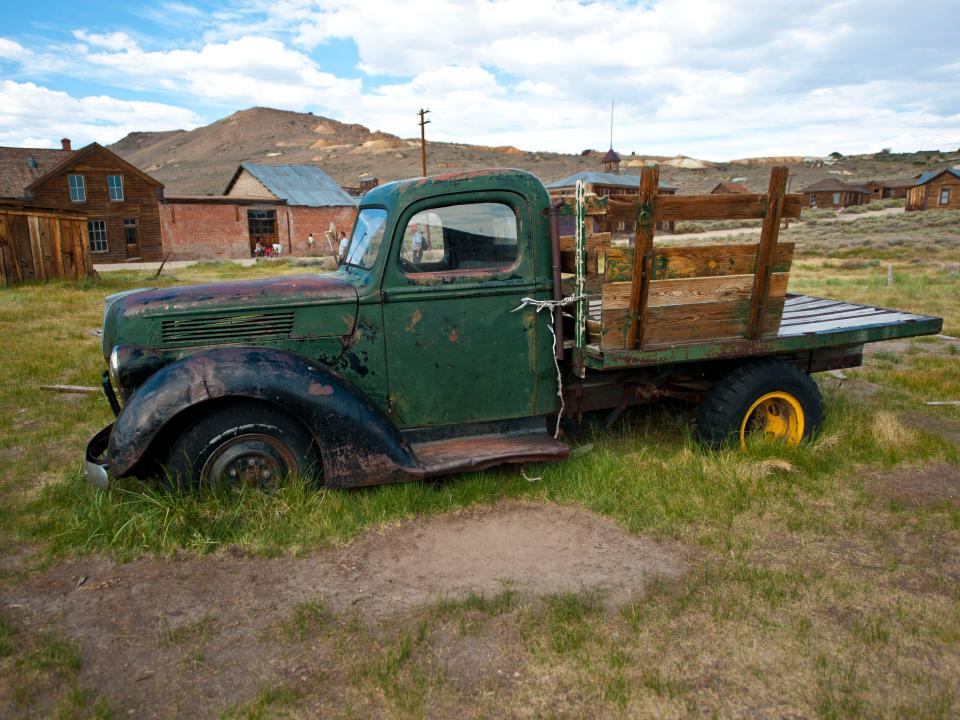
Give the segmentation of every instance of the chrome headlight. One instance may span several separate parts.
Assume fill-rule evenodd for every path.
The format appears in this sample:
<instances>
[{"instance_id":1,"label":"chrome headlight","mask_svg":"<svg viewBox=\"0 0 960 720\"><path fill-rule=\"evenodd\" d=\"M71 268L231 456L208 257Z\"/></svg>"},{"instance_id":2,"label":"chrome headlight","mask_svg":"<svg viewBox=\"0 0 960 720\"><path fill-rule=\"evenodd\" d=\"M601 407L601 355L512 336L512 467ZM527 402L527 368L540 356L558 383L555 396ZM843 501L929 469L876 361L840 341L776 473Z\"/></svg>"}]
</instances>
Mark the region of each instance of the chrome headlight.
<instances>
[{"instance_id":1,"label":"chrome headlight","mask_svg":"<svg viewBox=\"0 0 960 720\"><path fill-rule=\"evenodd\" d=\"M108 364L109 377L115 386L120 387L119 382L120 346L115 346L111 351Z\"/></svg>"}]
</instances>

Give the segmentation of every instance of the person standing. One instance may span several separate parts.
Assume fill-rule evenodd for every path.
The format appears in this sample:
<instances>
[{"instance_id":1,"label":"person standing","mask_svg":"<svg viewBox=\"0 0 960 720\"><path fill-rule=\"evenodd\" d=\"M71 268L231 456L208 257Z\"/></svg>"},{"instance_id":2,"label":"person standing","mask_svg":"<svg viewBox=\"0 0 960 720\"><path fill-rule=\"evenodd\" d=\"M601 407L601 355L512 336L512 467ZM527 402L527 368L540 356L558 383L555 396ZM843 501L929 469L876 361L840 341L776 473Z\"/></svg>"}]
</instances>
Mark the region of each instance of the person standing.
<instances>
[{"instance_id":1,"label":"person standing","mask_svg":"<svg viewBox=\"0 0 960 720\"><path fill-rule=\"evenodd\" d=\"M307 242L308 248L308 253L312 254L313 252L315 241L312 232L308 234Z\"/></svg>"},{"instance_id":2,"label":"person standing","mask_svg":"<svg viewBox=\"0 0 960 720\"><path fill-rule=\"evenodd\" d=\"M413 233L412 238L413 261L417 266L421 263L426 244L426 240L423 234L421 226L418 225Z\"/></svg>"},{"instance_id":3,"label":"person standing","mask_svg":"<svg viewBox=\"0 0 960 720\"><path fill-rule=\"evenodd\" d=\"M346 257L349 243L344 231L340 231L339 247L338 252L338 264L342 264L346 261Z\"/></svg>"}]
</instances>

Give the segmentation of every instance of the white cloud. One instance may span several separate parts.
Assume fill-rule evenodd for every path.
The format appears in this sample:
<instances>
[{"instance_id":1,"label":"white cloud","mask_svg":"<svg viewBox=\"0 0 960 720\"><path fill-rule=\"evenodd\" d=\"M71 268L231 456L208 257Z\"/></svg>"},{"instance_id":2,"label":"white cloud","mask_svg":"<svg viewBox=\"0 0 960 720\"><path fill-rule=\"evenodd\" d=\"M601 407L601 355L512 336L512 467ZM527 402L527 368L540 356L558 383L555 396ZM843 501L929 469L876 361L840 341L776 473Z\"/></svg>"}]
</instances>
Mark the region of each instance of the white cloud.
<instances>
[{"instance_id":1,"label":"white cloud","mask_svg":"<svg viewBox=\"0 0 960 720\"><path fill-rule=\"evenodd\" d=\"M132 131L164 130L181 127L189 130L199 124L195 114L187 109L160 103L121 100L106 96L74 97L64 92L56 91L34 84L5 80L0 83L0 145L23 146L56 147L62 137L70 137L78 147L93 140L108 145Z\"/></svg>"},{"instance_id":2,"label":"white cloud","mask_svg":"<svg viewBox=\"0 0 960 720\"><path fill-rule=\"evenodd\" d=\"M181 7L189 25L179 42L164 42L137 34L75 30L73 45L28 48L0 37L0 57L18 56L21 80L75 74L113 87L158 93L178 106L224 109L255 105L314 111L406 136L416 134L416 109L432 109L431 138L569 151L606 145L611 97L617 98L615 141L618 149L643 153L699 155L715 159L760 154L807 154L948 145L960 137L960 84L956 83L955 18L951 2L930 1L920 21L891 4L856 0L827 0L815 6L800 2L671 0L639 4L610 0L468 0L232 0L203 16ZM347 79L330 72L328 43L335 40L355 43L364 80Z\"/></svg>"}]
</instances>

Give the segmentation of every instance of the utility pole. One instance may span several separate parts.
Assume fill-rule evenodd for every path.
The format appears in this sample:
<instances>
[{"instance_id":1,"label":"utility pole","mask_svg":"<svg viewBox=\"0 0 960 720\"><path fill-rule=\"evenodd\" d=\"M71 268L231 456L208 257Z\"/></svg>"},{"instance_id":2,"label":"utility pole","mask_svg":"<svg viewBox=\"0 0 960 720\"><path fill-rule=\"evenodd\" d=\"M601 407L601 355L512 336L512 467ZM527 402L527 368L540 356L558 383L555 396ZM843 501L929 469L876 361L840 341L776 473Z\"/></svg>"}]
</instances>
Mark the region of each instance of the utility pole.
<instances>
[{"instance_id":1,"label":"utility pole","mask_svg":"<svg viewBox=\"0 0 960 720\"><path fill-rule=\"evenodd\" d=\"M421 141L421 153L422 175L427 176L426 155L425 125L432 121L425 120L425 115L431 111L429 110L420 109L418 113L420 117Z\"/></svg>"}]
</instances>

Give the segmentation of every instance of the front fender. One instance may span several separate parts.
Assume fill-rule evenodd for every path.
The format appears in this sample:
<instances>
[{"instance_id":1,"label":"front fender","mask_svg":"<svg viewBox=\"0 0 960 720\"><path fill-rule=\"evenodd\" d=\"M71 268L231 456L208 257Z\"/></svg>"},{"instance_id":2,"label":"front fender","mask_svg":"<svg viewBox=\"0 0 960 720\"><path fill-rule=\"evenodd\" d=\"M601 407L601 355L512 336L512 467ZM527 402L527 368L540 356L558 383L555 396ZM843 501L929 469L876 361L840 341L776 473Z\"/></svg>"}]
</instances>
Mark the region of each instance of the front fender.
<instances>
[{"instance_id":1,"label":"front fender","mask_svg":"<svg viewBox=\"0 0 960 720\"><path fill-rule=\"evenodd\" d=\"M323 459L326 484L333 486L356 485L421 477L423 471L404 438L383 411L347 379L332 369L308 358L291 352L255 347L229 347L200 352L164 367L143 383L129 399L115 422L107 452L111 475L118 477L128 474L143 457L159 433L187 409L212 400L231 398L250 398L272 403L297 417L315 437Z\"/></svg>"}]
</instances>

